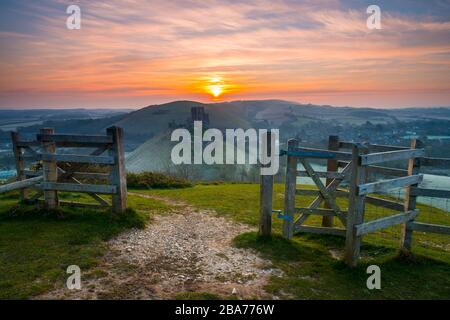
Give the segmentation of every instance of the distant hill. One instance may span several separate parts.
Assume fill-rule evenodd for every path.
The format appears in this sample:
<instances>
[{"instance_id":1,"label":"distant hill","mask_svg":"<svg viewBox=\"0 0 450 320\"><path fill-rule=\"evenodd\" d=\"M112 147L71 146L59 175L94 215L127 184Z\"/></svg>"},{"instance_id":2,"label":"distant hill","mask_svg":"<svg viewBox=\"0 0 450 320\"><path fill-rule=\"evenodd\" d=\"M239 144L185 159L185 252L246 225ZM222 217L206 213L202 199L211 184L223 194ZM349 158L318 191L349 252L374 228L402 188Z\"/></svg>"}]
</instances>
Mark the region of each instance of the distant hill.
<instances>
[{"instance_id":1,"label":"distant hill","mask_svg":"<svg viewBox=\"0 0 450 320\"><path fill-rule=\"evenodd\" d=\"M434 156L449 156L450 139L444 138L450 135L450 108L427 108L387 109L336 107L325 105L313 105L281 100L246 100L214 103L204 103L192 101L179 101L158 105L153 105L137 110L72 109L60 110L47 109L37 110L0 110L0 149L9 148L9 131L17 128L25 136L33 136L42 126L53 127L60 133L103 134L107 127L114 125L124 128L127 157L127 166L131 171L152 170L163 170L170 157L170 134L175 128L188 127L192 124L191 108L202 108L204 113L208 115L209 126L223 130L229 128L274 128L280 130L280 140L282 144L294 137L302 141L302 145L315 146L325 146L329 135L334 134L347 141L370 141L374 143L405 145L409 145L409 137L415 136L422 137L431 136L427 143Z\"/></svg>"},{"instance_id":2,"label":"distant hill","mask_svg":"<svg viewBox=\"0 0 450 320\"><path fill-rule=\"evenodd\" d=\"M193 101L178 101L160 105L150 106L130 113L119 120L116 125L123 127L126 133L126 138L134 143L143 142L136 149L127 155L127 168L132 171L155 170L165 170L164 166L169 162L171 149L170 134L175 127L187 127L191 121L191 108L201 107L208 114L210 127L223 130L229 128L279 128L282 142L289 138L297 137L305 143L318 144L325 142L329 134L338 134L350 140L366 140L370 138L376 138L396 144L409 142L403 138L401 133L391 129L398 127L398 123L402 121L416 121L422 119L445 119L450 120L450 109L443 108L435 109L430 113L420 109L393 109L395 110L322 106L278 100L249 100L206 104ZM365 131L357 132L359 126L365 126ZM389 138L390 135L399 136L397 140Z\"/></svg>"},{"instance_id":3,"label":"distant hill","mask_svg":"<svg viewBox=\"0 0 450 320\"><path fill-rule=\"evenodd\" d=\"M149 106L130 113L115 124L124 128L130 136L138 135L152 137L161 133L168 128L169 123L184 124L190 117L191 107L203 107L210 116L211 127L218 128L243 128L273 125L279 126L288 123L295 126L300 126L310 121L331 121L341 124L360 124L370 121L374 124L381 123L394 123L398 121L414 121L420 119L443 119L450 120L450 108L420 109L380 109L339 107L305 104L280 100L248 100L208 104L192 101L178 101L165 104Z\"/></svg>"}]
</instances>

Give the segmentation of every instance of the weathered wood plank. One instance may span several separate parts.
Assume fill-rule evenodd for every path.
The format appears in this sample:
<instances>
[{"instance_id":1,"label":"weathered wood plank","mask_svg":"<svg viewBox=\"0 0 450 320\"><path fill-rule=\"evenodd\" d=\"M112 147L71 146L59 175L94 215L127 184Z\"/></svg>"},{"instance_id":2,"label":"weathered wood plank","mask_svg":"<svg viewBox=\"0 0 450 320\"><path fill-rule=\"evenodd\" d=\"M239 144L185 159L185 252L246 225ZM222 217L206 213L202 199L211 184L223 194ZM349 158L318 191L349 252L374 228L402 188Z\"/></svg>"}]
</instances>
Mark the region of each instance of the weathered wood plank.
<instances>
[{"instance_id":1,"label":"weathered wood plank","mask_svg":"<svg viewBox=\"0 0 450 320\"><path fill-rule=\"evenodd\" d=\"M124 136L123 129L118 127L113 126L107 129L107 135L111 137L113 144L109 150L109 154L114 160L114 165L110 169L110 180L112 184L116 186L116 191L112 197L112 208L113 212L118 214L125 213L127 209L127 180L125 164L125 159Z\"/></svg>"},{"instance_id":2,"label":"weathered wood plank","mask_svg":"<svg viewBox=\"0 0 450 320\"><path fill-rule=\"evenodd\" d=\"M421 158L421 165L424 166L431 166L437 168L450 168L450 159L448 158L436 158L425 157Z\"/></svg>"},{"instance_id":3,"label":"weathered wood plank","mask_svg":"<svg viewBox=\"0 0 450 320\"><path fill-rule=\"evenodd\" d=\"M408 147L400 146L383 145L377 144L365 144L369 149L370 152L382 152L391 151L404 150L409 149ZM339 143L339 147L343 149L350 149L350 151L355 144L356 143L352 142L343 141Z\"/></svg>"},{"instance_id":4,"label":"weathered wood plank","mask_svg":"<svg viewBox=\"0 0 450 320\"><path fill-rule=\"evenodd\" d=\"M415 222L411 222L410 224L410 228L415 231L429 232L432 233L445 234L450 235L450 226L438 225L434 224L430 224Z\"/></svg>"},{"instance_id":5,"label":"weathered wood plank","mask_svg":"<svg viewBox=\"0 0 450 320\"><path fill-rule=\"evenodd\" d=\"M358 185L365 183L367 176L367 166L362 166L357 162L361 156L369 152L368 148L363 145L355 144L352 149L352 163L353 163L350 181L349 204L347 217L346 230L345 261L349 266L353 267L357 265L360 256L361 236L358 236L355 231L354 226L364 222L364 217L365 205L364 196L358 194Z\"/></svg>"},{"instance_id":6,"label":"weathered wood plank","mask_svg":"<svg viewBox=\"0 0 450 320\"><path fill-rule=\"evenodd\" d=\"M370 183L362 184L358 186L358 195L366 195L370 193L377 193L386 191L391 189L398 188L420 183L423 179L423 174L417 174L419 175L414 175L386 180L382 180L375 182Z\"/></svg>"},{"instance_id":7,"label":"weathered wood plank","mask_svg":"<svg viewBox=\"0 0 450 320\"><path fill-rule=\"evenodd\" d=\"M368 222L360 224L354 226L356 235L359 236L382 229L387 228L391 226L399 224L404 223L413 219L418 215L419 211L417 210L413 210L406 213L402 213L382 218Z\"/></svg>"},{"instance_id":8,"label":"weathered wood plank","mask_svg":"<svg viewBox=\"0 0 450 320\"><path fill-rule=\"evenodd\" d=\"M375 164L392 161L423 157L425 153L423 149L409 149L407 150L402 150L385 152L373 153L369 154L361 155L358 162L362 165L370 165Z\"/></svg>"},{"instance_id":9,"label":"weathered wood plank","mask_svg":"<svg viewBox=\"0 0 450 320\"><path fill-rule=\"evenodd\" d=\"M389 200L376 197L368 196L367 195L365 199L366 203L371 204L376 206L380 206L385 208L397 211L404 211L404 207L403 203L399 203L394 201Z\"/></svg>"},{"instance_id":10,"label":"weathered wood plank","mask_svg":"<svg viewBox=\"0 0 450 320\"><path fill-rule=\"evenodd\" d=\"M113 157L105 156L97 156L83 155L61 154L49 154L45 153L41 155L41 159L44 161L70 162L75 163L99 164L109 165L113 165L115 161Z\"/></svg>"},{"instance_id":11,"label":"weathered wood plank","mask_svg":"<svg viewBox=\"0 0 450 320\"><path fill-rule=\"evenodd\" d=\"M112 137L105 135L81 135L59 134L37 134L37 141L51 141L56 143L61 146L67 145L68 146L75 144L78 145L88 145L92 146L94 145L113 144Z\"/></svg>"},{"instance_id":12,"label":"weathered wood plank","mask_svg":"<svg viewBox=\"0 0 450 320\"><path fill-rule=\"evenodd\" d=\"M52 190L72 192L91 193L108 194L112 194L116 193L116 186L110 185L97 185L87 184L65 183L56 183L44 182L40 184L40 185L43 190Z\"/></svg>"},{"instance_id":13,"label":"weathered wood plank","mask_svg":"<svg viewBox=\"0 0 450 320\"><path fill-rule=\"evenodd\" d=\"M412 220L405 222L402 228L402 235L400 245L401 249L406 251L410 251L412 246L412 241L413 231L411 228L411 223L415 221L412 218ZM413 187L417 187L418 183L405 187L404 204L404 211L406 212L417 209L416 208L417 197L411 193ZM408 175L411 176L419 174L422 160L419 158L413 158L408 160ZM423 148L423 144L420 140L416 139L411 139L411 149Z\"/></svg>"},{"instance_id":14,"label":"weathered wood plank","mask_svg":"<svg viewBox=\"0 0 450 320\"><path fill-rule=\"evenodd\" d=\"M346 233L346 229L335 228L319 227L309 226L305 226L301 225L299 226L295 226L294 228L295 232L302 232L319 234L323 234L340 236L344 237Z\"/></svg>"},{"instance_id":15,"label":"weathered wood plank","mask_svg":"<svg viewBox=\"0 0 450 320\"><path fill-rule=\"evenodd\" d=\"M43 176L40 176L32 178L29 179L21 180L3 185L0 185L0 193L3 193L11 191L30 187L35 185L39 183L43 180Z\"/></svg>"},{"instance_id":16,"label":"weathered wood plank","mask_svg":"<svg viewBox=\"0 0 450 320\"><path fill-rule=\"evenodd\" d=\"M260 175L260 206L259 229L259 235L264 236L270 236L272 232L272 217L273 195L273 189L274 179L273 175ZM262 154L271 155L272 152L271 147L272 134L269 130L263 137L265 143L262 144ZM261 167L266 167L269 165L261 165Z\"/></svg>"},{"instance_id":17,"label":"weathered wood plank","mask_svg":"<svg viewBox=\"0 0 450 320\"><path fill-rule=\"evenodd\" d=\"M296 180L298 158L288 155L287 157L286 174L285 191L284 214L288 219L283 220L283 237L287 239L291 239L293 235L294 224L293 224L295 209ZM294 139L288 140L288 152L295 150L298 146L298 140Z\"/></svg>"}]
</instances>

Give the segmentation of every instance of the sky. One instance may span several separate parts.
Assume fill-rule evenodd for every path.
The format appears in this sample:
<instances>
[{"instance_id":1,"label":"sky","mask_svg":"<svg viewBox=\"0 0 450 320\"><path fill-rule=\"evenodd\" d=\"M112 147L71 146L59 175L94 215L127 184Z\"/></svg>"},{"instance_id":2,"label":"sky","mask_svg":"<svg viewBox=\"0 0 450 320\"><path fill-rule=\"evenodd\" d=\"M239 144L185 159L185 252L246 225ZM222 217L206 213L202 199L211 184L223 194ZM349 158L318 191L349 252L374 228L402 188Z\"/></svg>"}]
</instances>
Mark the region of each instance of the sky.
<instances>
[{"instance_id":1,"label":"sky","mask_svg":"<svg viewBox=\"0 0 450 320\"><path fill-rule=\"evenodd\" d=\"M244 1L206 0L110 0L106 1L22 0L0 0L0 108L84 107L135 108L177 100L193 100L205 102L251 99L282 99L304 103L382 108L450 106L450 0L366 1L342 0L248 0ZM81 29L69 30L66 26L67 6L77 4L81 11ZM381 29L368 29L366 22L371 14L366 12L368 5L379 5L381 12Z\"/></svg>"}]
</instances>

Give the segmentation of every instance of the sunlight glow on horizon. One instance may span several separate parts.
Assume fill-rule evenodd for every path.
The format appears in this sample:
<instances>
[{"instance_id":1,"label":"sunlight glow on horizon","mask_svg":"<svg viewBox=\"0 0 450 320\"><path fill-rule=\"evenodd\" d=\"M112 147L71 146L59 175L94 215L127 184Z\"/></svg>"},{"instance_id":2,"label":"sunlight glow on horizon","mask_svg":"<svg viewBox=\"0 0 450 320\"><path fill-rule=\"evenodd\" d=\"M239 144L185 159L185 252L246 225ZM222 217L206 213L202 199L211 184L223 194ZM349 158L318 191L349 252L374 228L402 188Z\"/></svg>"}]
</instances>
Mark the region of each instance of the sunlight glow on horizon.
<instances>
[{"instance_id":1,"label":"sunlight glow on horizon","mask_svg":"<svg viewBox=\"0 0 450 320\"><path fill-rule=\"evenodd\" d=\"M188 5L180 0L167 2L131 0L129 6L123 1L111 0L107 3L78 0L82 13L81 30L67 30L65 9L60 0L43 0L38 2L5 2L0 5L0 19L5 22L0 29L0 107L108 107L131 108L177 100L195 100L203 102L240 100L281 99L305 103L363 107L407 107L450 106L450 7L437 0L421 3L381 1L383 30L368 30L365 24L367 16L364 5L344 0L317 1L253 0L242 2L191 0Z\"/></svg>"},{"instance_id":2,"label":"sunlight glow on horizon","mask_svg":"<svg viewBox=\"0 0 450 320\"><path fill-rule=\"evenodd\" d=\"M209 92L213 96L214 100L218 100L218 99L224 92L224 86L222 78L217 76L212 78L209 81L209 83L206 88Z\"/></svg>"}]
</instances>

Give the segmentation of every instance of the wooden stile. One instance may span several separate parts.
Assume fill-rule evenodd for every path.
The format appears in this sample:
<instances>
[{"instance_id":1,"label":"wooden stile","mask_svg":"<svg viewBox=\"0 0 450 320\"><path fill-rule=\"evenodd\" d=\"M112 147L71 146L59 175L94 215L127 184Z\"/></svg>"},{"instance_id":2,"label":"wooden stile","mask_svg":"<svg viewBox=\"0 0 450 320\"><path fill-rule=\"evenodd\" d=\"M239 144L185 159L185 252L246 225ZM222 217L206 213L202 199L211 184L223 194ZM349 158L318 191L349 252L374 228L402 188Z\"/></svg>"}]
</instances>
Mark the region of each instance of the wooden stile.
<instances>
[{"instance_id":1,"label":"wooden stile","mask_svg":"<svg viewBox=\"0 0 450 320\"><path fill-rule=\"evenodd\" d=\"M16 166L19 178L17 182L0 186L0 193L16 189L23 190L29 187L41 189L31 198L25 199L27 203L42 203L46 209L55 209L60 205L80 206L92 208L99 207L111 207L110 203L97 194L113 194L113 211L119 213L125 212L127 204L126 197L126 176L124 160L123 131L119 128L113 127L108 129L106 136L82 135L70 135L54 134L54 130L50 128L41 129L36 141L21 141L18 133L11 133L14 153L16 160ZM58 197L58 191L87 193L100 204L91 204L59 202ZM88 155L70 154L56 154L57 146L70 147L97 148ZM25 170L24 159L24 150L35 159L42 160L42 171ZM112 168L108 173L88 172L81 172L89 165L94 165L93 169L100 165L105 165ZM100 180L109 182L113 179L112 184L84 184L77 179L89 179L93 181ZM44 152L40 153L30 147L40 145ZM67 163L63 170L57 163ZM109 150L110 154L106 156L101 156L104 152ZM44 194L44 201L38 200Z\"/></svg>"},{"instance_id":2,"label":"wooden stile","mask_svg":"<svg viewBox=\"0 0 450 320\"><path fill-rule=\"evenodd\" d=\"M417 196L450 198L450 190L436 190L417 187L424 177L419 171L422 162L433 163L440 165L450 163L450 159L425 158L423 146L419 141L413 141L411 148L403 147L339 142L337 137L330 137L328 150L298 147L298 141L291 139L288 143L288 150L283 152L287 157L284 214L279 216L283 220L283 237L290 239L294 232L303 232L346 236L345 253L345 261L350 266L356 266L359 259L362 235L400 224L404 225L402 248L410 249L412 232L419 231L450 234L450 226L414 222L420 211L415 208ZM396 214L370 221L364 222L365 202L370 204L401 212ZM375 197L368 194L383 192L395 188L406 188L404 204L392 200ZM318 190L308 189L296 189L296 176L312 178ZM408 160L408 170L378 166L374 164L398 160ZM315 172L309 162L308 158L328 160L326 172ZM313 202L307 207L295 207L295 195L316 196ZM310 215L322 216L323 223L322 227L302 225ZM337 197L345 197L349 195L349 207L347 211L341 211L336 201ZM369 182L368 173L381 174L387 176L393 176L397 178ZM326 219L330 222L336 215L346 227L346 230L333 227ZM336 188L350 174L349 190ZM296 170L297 164L297 158L302 164L305 170ZM338 151L340 148L352 148L352 153ZM292 225L292 220L295 213L299 214L298 218ZM320 179L327 178L326 185ZM324 207L320 208L321 202L325 202ZM337 168L344 168L340 173Z\"/></svg>"}]
</instances>

